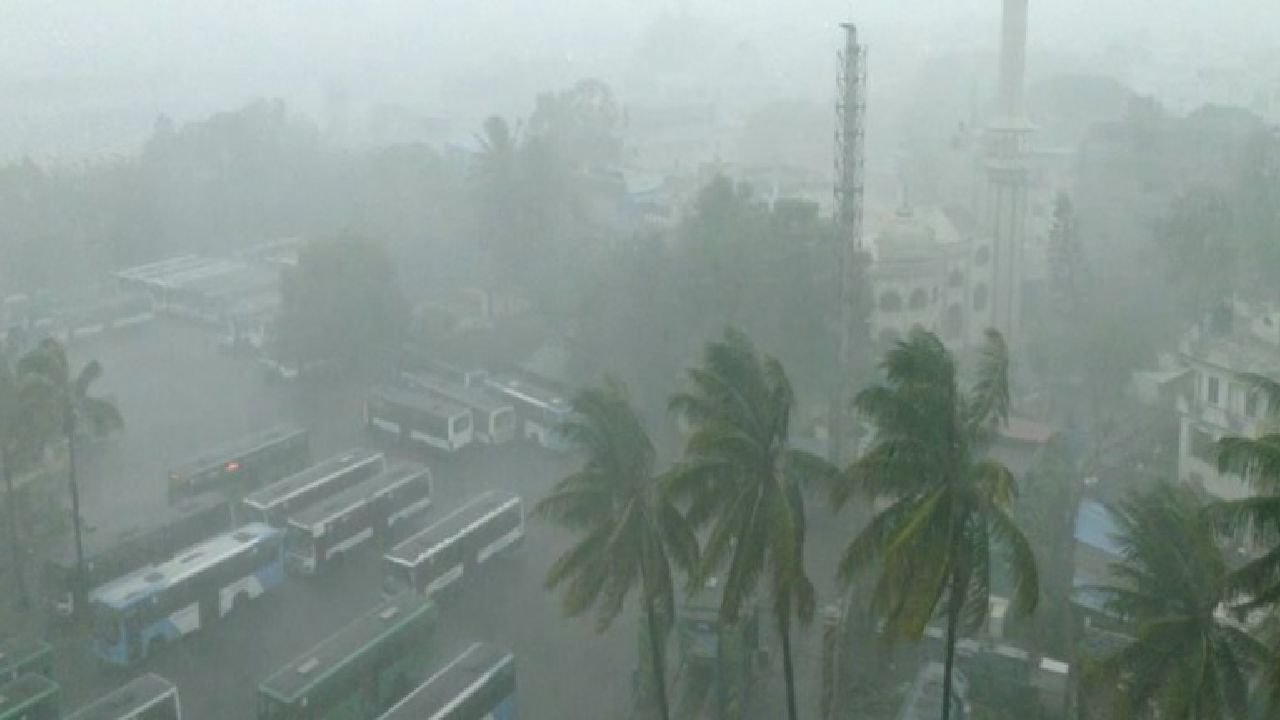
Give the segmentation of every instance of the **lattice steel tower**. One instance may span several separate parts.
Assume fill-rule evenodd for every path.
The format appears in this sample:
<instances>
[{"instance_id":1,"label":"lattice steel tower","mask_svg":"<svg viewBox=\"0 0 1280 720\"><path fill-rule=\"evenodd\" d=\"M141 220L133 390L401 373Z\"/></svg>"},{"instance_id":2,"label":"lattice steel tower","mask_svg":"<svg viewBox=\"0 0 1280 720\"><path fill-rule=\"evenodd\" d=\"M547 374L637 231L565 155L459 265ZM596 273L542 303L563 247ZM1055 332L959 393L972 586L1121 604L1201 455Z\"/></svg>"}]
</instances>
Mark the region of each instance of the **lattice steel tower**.
<instances>
[{"instance_id":1,"label":"lattice steel tower","mask_svg":"<svg viewBox=\"0 0 1280 720\"><path fill-rule=\"evenodd\" d=\"M845 48L840 52L837 85L835 151L834 217L840 243L840 276L839 295L840 311L839 380L831 411L830 446L831 459L837 463L844 459L844 441L847 436L847 410L849 384L853 370L852 364L855 323L859 322L854 305L859 257L862 247L864 169L866 50L858 41L856 26L851 23L841 23L846 35Z\"/></svg>"}]
</instances>

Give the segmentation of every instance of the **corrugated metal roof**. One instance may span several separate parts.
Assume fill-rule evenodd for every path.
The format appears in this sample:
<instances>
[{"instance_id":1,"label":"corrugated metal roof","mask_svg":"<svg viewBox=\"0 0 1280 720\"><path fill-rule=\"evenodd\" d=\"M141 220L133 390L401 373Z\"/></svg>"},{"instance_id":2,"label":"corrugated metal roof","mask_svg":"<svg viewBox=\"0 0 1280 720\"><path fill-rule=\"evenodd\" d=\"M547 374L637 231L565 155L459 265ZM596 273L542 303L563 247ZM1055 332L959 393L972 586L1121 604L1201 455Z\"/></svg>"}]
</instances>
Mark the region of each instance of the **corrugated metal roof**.
<instances>
[{"instance_id":1,"label":"corrugated metal roof","mask_svg":"<svg viewBox=\"0 0 1280 720\"><path fill-rule=\"evenodd\" d=\"M1074 535L1077 542L1082 543L1118 558L1122 555L1122 548L1115 538L1119 528L1109 510L1102 504L1096 501L1087 499L1082 501L1077 512Z\"/></svg>"}]
</instances>

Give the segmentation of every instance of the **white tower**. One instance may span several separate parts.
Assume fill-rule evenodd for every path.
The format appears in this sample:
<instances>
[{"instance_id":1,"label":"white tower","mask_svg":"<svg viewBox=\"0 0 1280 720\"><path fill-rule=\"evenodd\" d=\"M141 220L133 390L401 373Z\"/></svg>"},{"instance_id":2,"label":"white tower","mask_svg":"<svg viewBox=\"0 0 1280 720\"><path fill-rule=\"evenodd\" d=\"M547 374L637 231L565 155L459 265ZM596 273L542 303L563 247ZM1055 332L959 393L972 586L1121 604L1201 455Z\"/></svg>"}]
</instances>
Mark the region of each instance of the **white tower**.
<instances>
[{"instance_id":1,"label":"white tower","mask_svg":"<svg viewBox=\"0 0 1280 720\"><path fill-rule=\"evenodd\" d=\"M1007 342L1012 346L1018 338L1022 295L1022 253L1026 234L1028 175L1027 144L1032 127L1026 117L1024 105L1024 85L1028 8L1028 0L1004 0L997 105L987 127L985 153L986 189L983 216L987 236L991 238L990 324L1004 334ZM978 303L987 301L976 297L970 302Z\"/></svg>"}]
</instances>

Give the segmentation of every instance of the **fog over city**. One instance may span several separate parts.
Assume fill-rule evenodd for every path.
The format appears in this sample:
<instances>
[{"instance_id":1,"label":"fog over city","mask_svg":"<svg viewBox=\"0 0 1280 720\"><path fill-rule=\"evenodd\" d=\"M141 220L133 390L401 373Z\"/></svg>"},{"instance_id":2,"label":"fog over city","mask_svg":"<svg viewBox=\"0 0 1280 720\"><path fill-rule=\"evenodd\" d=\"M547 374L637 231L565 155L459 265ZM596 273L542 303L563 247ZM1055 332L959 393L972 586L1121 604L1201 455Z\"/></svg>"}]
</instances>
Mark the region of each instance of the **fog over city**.
<instances>
[{"instance_id":1,"label":"fog over city","mask_svg":"<svg viewBox=\"0 0 1280 720\"><path fill-rule=\"evenodd\" d=\"M0 720L385 720L1254 719L1280 717L1280 4L1272 0L899 0L766 2L206 0L7 0L0 9Z\"/></svg>"}]
</instances>

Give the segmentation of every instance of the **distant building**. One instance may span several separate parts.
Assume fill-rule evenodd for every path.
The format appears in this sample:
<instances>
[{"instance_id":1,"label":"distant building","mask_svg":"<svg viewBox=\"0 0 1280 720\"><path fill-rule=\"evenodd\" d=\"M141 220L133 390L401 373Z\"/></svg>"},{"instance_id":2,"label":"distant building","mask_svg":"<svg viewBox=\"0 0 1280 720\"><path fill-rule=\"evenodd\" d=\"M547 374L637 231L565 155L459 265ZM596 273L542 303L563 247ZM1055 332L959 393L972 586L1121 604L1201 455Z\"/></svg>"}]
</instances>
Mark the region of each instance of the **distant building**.
<instances>
[{"instance_id":1,"label":"distant building","mask_svg":"<svg viewBox=\"0 0 1280 720\"><path fill-rule=\"evenodd\" d=\"M1280 311L1272 307L1252 307L1240 301L1233 301L1220 307L1186 333L1179 344L1179 359L1191 375L1175 405L1179 414L1178 479L1197 484L1213 495L1225 499L1238 499L1250 493L1241 477L1217 472L1215 443L1224 436L1253 436L1258 434L1268 413L1265 398L1253 391L1241 377L1241 373L1254 373L1280 381Z\"/></svg>"}]
</instances>

